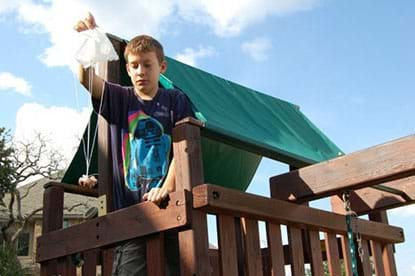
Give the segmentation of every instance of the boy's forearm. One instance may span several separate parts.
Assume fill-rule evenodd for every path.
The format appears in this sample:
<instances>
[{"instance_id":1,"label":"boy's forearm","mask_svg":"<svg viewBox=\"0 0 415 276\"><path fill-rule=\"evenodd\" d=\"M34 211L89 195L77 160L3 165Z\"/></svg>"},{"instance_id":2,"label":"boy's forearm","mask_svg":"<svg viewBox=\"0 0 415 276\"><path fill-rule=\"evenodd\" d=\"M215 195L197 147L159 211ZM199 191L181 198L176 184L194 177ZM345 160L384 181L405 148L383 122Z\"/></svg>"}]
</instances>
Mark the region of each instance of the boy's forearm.
<instances>
[{"instance_id":1,"label":"boy's forearm","mask_svg":"<svg viewBox=\"0 0 415 276\"><path fill-rule=\"evenodd\" d=\"M96 74L94 69L95 68L91 67L85 69L81 64L79 67L78 76L81 84L91 93L92 97L99 100L101 97L103 92L103 88L104 80ZM92 83L92 91L90 91L90 86ZM92 82L90 82L90 76L92 76Z\"/></svg>"},{"instance_id":2,"label":"boy's forearm","mask_svg":"<svg viewBox=\"0 0 415 276\"><path fill-rule=\"evenodd\" d=\"M170 164L168 172L165 180L163 184L163 187L168 188L166 189L170 192L174 192L176 190L175 175L175 171L174 158L173 158Z\"/></svg>"}]
</instances>

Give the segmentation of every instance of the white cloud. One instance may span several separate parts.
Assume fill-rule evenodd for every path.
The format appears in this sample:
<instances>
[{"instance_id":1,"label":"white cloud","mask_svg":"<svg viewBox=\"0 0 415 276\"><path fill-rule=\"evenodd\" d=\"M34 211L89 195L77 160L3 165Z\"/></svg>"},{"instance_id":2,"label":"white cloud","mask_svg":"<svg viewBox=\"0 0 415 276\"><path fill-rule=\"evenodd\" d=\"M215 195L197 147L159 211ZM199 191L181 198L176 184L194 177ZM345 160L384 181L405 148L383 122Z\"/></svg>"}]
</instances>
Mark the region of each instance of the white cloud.
<instances>
[{"instance_id":1,"label":"white cloud","mask_svg":"<svg viewBox=\"0 0 415 276\"><path fill-rule=\"evenodd\" d=\"M407 206L406 206L398 208L391 210L391 213L394 215L401 217L415 217L415 205L409 205Z\"/></svg>"},{"instance_id":2,"label":"white cloud","mask_svg":"<svg viewBox=\"0 0 415 276\"><path fill-rule=\"evenodd\" d=\"M76 21L86 15L87 11L92 11L96 18L97 22L103 31L115 34L120 37L129 39L137 34L144 33L154 36L158 38L167 32L175 32L175 22L181 21L193 24L199 24L209 26L217 36L234 36L239 34L248 27L258 23L270 16L283 16L300 11L309 10L317 6L320 0L230 0L226 1L220 0L163 0L141 1L129 0L123 1L121 5L114 5L113 1L107 0L98 1L88 0L74 0L70 1L60 0L37 1L33 0L10 1L6 0L0 6L0 15L13 11L23 24L22 28L27 32L40 32L48 34L51 45L40 56L43 62L49 66L56 66L75 65L73 56L77 47L77 35L73 28Z\"/></svg>"},{"instance_id":3,"label":"white cloud","mask_svg":"<svg viewBox=\"0 0 415 276\"><path fill-rule=\"evenodd\" d=\"M16 7L17 4L15 0L1 0L0 3L0 14L3 13L8 12L12 10Z\"/></svg>"},{"instance_id":4,"label":"white cloud","mask_svg":"<svg viewBox=\"0 0 415 276\"><path fill-rule=\"evenodd\" d=\"M33 141L36 134L39 134L47 140L50 148L58 151L65 157L64 161L69 162L72 158L75 151L78 145L82 134L88 120L91 110L85 109L79 112L71 108L54 106L48 107L35 103L28 103L20 107L16 115L16 127L14 137L14 141Z\"/></svg>"},{"instance_id":5,"label":"white cloud","mask_svg":"<svg viewBox=\"0 0 415 276\"><path fill-rule=\"evenodd\" d=\"M199 47L199 49L197 50L191 48L187 48L183 50L183 52L176 55L175 58L176 59L180 61L189 65L194 66L196 65L198 59L206 57L210 57L214 55L215 53L214 49L210 47Z\"/></svg>"},{"instance_id":6,"label":"white cloud","mask_svg":"<svg viewBox=\"0 0 415 276\"><path fill-rule=\"evenodd\" d=\"M31 85L24 79L16 76L11 73L7 72L0 72L0 90L13 90L13 91L25 96L30 96L31 94Z\"/></svg>"},{"instance_id":7,"label":"white cloud","mask_svg":"<svg viewBox=\"0 0 415 276\"><path fill-rule=\"evenodd\" d=\"M246 53L252 58L257 61L263 61L267 59L267 53L272 47L271 41L269 39L263 38L255 38L254 40L246 42L244 42L241 46L242 51Z\"/></svg>"},{"instance_id":8,"label":"white cloud","mask_svg":"<svg viewBox=\"0 0 415 276\"><path fill-rule=\"evenodd\" d=\"M216 35L221 36L234 36L239 34L247 27L262 21L269 16L285 16L300 11L309 10L317 6L320 0L281 0L277 1L273 0L229 0L225 1L221 0L199 1L189 0L182 0L177 2L179 3L179 12L183 18L207 25L212 28Z\"/></svg>"}]
</instances>

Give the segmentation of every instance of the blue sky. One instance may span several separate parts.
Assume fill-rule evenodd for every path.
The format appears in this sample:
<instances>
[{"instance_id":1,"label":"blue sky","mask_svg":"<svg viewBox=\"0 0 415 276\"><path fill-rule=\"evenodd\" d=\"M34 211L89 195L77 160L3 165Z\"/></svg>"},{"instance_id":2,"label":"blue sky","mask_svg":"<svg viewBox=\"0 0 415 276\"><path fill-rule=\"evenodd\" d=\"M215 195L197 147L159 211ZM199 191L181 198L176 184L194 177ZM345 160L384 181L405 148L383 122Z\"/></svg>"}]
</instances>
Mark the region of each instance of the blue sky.
<instances>
[{"instance_id":1,"label":"blue sky","mask_svg":"<svg viewBox=\"0 0 415 276\"><path fill-rule=\"evenodd\" d=\"M70 156L76 143L72 142L84 125L89 105L85 92L77 91L80 99L76 104L75 91L80 90L70 68L74 65L73 53L76 37L71 25L89 10L93 12L101 29L127 39L139 33L148 33L158 38L165 47L166 54L220 76L265 93L297 104L312 121L346 153L362 149L404 136L414 134L415 102L415 2L410 0L393 1L381 0L287 0L201 1L181 0L123 1L123 6L113 6L114 1L61 1L57 0L39 1L24 1L0 0L0 31L2 38L0 57L0 91L1 125L11 129L20 138L36 129L53 136L53 144ZM405 229L407 243L396 246L399 275L411 275L415 273L414 249L415 227L409 223L415 216L415 209L410 207L390 212L390 222ZM264 159L249 191L261 194L268 194L268 177L285 171L287 167Z\"/></svg>"}]
</instances>

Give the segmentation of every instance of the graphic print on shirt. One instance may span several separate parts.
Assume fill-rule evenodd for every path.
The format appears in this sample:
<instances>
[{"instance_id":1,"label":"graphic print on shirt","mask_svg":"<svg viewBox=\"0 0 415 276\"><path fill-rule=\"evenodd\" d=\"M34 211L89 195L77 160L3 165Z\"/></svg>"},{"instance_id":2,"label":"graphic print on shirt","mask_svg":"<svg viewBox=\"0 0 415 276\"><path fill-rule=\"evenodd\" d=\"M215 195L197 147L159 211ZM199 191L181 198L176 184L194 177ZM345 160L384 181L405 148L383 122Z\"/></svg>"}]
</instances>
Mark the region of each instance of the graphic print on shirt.
<instances>
[{"instance_id":1,"label":"graphic print on shirt","mask_svg":"<svg viewBox=\"0 0 415 276\"><path fill-rule=\"evenodd\" d=\"M154 187L160 187L164 178L167 173L169 162L169 156L171 141L171 137L165 133L162 124L154 118L150 117L142 111L130 113L128 117L129 125L129 132L123 134L123 143L122 152L125 181L126 186L132 191L138 191L143 188L145 192Z\"/></svg>"}]
</instances>

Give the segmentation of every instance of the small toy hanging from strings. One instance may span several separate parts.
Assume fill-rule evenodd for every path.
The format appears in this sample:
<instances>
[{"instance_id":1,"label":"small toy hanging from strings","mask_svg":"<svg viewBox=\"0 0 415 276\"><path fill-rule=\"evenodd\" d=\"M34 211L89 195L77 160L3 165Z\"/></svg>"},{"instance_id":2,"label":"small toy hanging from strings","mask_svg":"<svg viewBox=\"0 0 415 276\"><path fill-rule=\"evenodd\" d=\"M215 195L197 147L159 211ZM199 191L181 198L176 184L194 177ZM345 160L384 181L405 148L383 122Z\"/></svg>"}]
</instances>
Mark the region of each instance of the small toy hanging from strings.
<instances>
[{"instance_id":1,"label":"small toy hanging from strings","mask_svg":"<svg viewBox=\"0 0 415 276\"><path fill-rule=\"evenodd\" d=\"M99 30L94 18L90 12L84 21L79 21L75 27L75 30L79 33L81 40L79 44L80 45L75 55L75 59L81 64L84 69L90 68L88 81L88 89L91 93L93 90L93 86L94 70L90 70L95 67L98 71L98 65L103 62L118 60L118 56L112 45L112 44L105 34ZM97 122L93 133L92 146L90 142L91 125L89 120L87 127L87 142L83 136L82 138L82 142L86 168L85 174L80 177L79 182L80 185L92 188L98 182L94 175L90 175L90 167L97 134L98 124ZM103 92L100 99L100 105L97 113L101 115L103 98ZM107 77L107 72L105 65L103 75L105 80Z\"/></svg>"}]
</instances>

